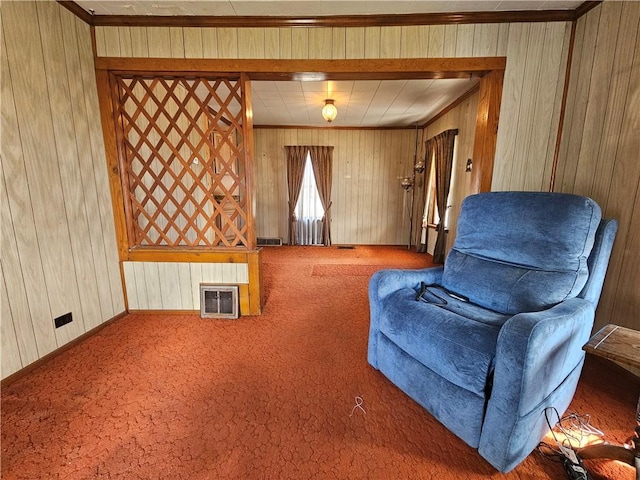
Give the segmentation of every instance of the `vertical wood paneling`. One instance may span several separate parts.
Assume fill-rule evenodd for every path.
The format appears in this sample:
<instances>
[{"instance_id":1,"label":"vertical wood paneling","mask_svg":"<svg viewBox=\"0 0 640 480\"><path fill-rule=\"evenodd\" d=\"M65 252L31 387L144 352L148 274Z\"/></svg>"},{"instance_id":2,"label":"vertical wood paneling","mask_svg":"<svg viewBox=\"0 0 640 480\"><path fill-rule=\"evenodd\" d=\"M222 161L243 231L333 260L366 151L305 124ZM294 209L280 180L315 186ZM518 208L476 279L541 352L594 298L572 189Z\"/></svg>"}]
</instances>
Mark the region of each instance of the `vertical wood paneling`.
<instances>
[{"instance_id":1,"label":"vertical wood paneling","mask_svg":"<svg viewBox=\"0 0 640 480\"><path fill-rule=\"evenodd\" d=\"M444 56L445 26L443 25L431 25L429 28L429 35L428 58L438 58Z\"/></svg>"},{"instance_id":2,"label":"vertical wood paneling","mask_svg":"<svg viewBox=\"0 0 640 480\"><path fill-rule=\"evenodd\" d=\"M576 29L576 37L574 53L571 69L571 79L568 96L572 101L567 103L566 119L561 148L564 161L558 169L559 175L557 186L564 191L573 190L579 158L579 150L581 145L589 91L592 78L591 73L595 55L595 45L598 34L599 19L602 6L599 5L578 21Z\"/></svg>"},{"instance_id":3,"label":"vertical wood paneling","mask_svg":"<svg viewBox=\"0 0 640 480\"><path fill-rule=\"evenodd\" d=\"M2 123L2 262L3 283L14 334L3 331L3 349L19 352L20 367L24 367L123 311L124 306L105 163L101 129L98 112L90 28L55 2L12 2L2 6L2 72L1 81ZM116 55L129 55L134 49L130 28L114 28L97 34L97 40L104 50ZM73 313L73 323L54 329L53 318L68 312ZM3 368L2 377L9 373Z\"/></svg>"},{"instance_id":4,"label":"vertical wood paneling","mask_svg":"<svg viewBox=\"0 0 640 480\"><path fill-rule=\"evenodd\" d=\"M605 2L578 20L572 69L572 79L568 94L562 145L559 157L557 191L589 195L601 205L604 217L615 218L619 221L619 228L596 316L596 329L609 322L640 330L640 320L637 315L640 299L638 272L640 268L640 165L638 161L640 121L640 5L636 2Z\"/></svg>"},{"instance_id":5,"label":"vertical wood paneling","mask_svg":"<svg viewBox=\"0 0 640 480\"><path fill-rule=\"evenodd\" d=\"M346 28L346 58L350 59L365 58L365 31L364 27Z\"/></svg>"},{"instance_id":6,"label":"vertical wood paneling","mask_svg":"<svg viewBox=\"0 0 640 480\"><path fill-rule=\"evenodd\" d=\"M237 39L238 45L242 45L243 48L238 50L238 54L239 58L252 58L259 59L265 57L265 38L264 29L256 28L241 28L237 30Z\"/></svg>"},{"instance_id":7,"label":"vertical wood paneling","mask_svg":"<svg viewBox=\"0 0 640 480\"><path fill-rule=\"evenodd\" d=\"M609 159L614 158L617 152L619 136L625 109L619 107L626 104L630 83L632 79L630 75L633 65L634 53L637 48L638 37L640 33L638 27L640 15L640 2L625 2L624 4L618 31L618 39L615 48L614 60L611 72L612 76L604 118L604 122L598 155L598 161L593 174L593 180L591 190L589 194L595 198L604 198L611 188L611 182L614 165Z\"/></svg>"},{"instance_id":8,"label":"vertical wood paneling","mask_svg":"<svg viewBox=\"0 0 640 480\"><path fill-rule=\"evenodd\" d=\"M118 252L115 234L115 229L108 177L106 168L105 149L99 110L98 101L96 94L97 90L91 43L83 40L91 36L89 26L79 19L74 18L78 41L78 49L80 61L80 72L74 72L74 83L81 79L84 93L84 107L88 124L91 149L91 157L90 162L87 156L89 151L83 153L82 158L93 166L95 191L97 195L98 207L97 211L92 211L92 223L99 224L102 231L102 240L107 264L108 280L112 303L110 311L105 304L101 305L104 321L118 314L124 310L124 299L120 273ZM103 247L97 247L101 252Z\"/></svg>"},{"instance_id":9,"label":"vertical wood paneling","mask_svg":"<svg viewBox=\"0 0 640 480\"><path fill-rule=\"evenodd\" d=\"M602 113L606 109L612 77L611 73L615 57L610 53L616 51L616 47L623 3L615 2L612 6L602 10L599 23L591 76L591 80L584 117L584 127L578 153L576 173L574 181L576 193L590 195L592 172L596 168L605 117Z\"/></svg>"},{"instance_id":10,"label":"vertical wood paneling","mask_svg":"<svg viewBox=\"0 0 640 480\"><path fill-rule=\"evenodd\" d=\"M184 43L183 28L179 27L171 27L169 30L170 43L171 47L171 57L176 58L185 58L185 48Z\"/></svg>"},{"instance_id":11,"label":"vertical wood paneling","mask_svg":"<svg viewBox=\"0 0 640 480\"><path fill-rule=\"evenodd\" d=\"M191 27L193 28L184 28L183 30L184 40L185 58L204 58L203 51L202 28Z\"/></svg>"},{"instance_id":12,"label":"vertical wood paneling","mask_svg":"<svg viewBox=\"0 0 640 480\"><path fill-rule=\"evenodd\" d=\"M124 57L130 57L133 55L132 44L130 29L126 27L118 27L118 34L120 46L120 55ZM69 16L65 14L72 12L61 12L61 16ZM63 33L69 33L65 32L63 29Z\"/></svg>"},{"instance_id":13,"label":"vertical wood paneling","mask_svg":"<svg viewBox=\"0 0 640 480\"><path fill-rule=\"evenodd\" d=\"M381 29L380 44L380 49L379 58L399 58L401 54L401 40L402 28L398 26L396 27L387 27Z\"/></svg>"},{"instance_id":14,"label":"vertical wood paneling","mask_svg":"<svg viewBox=\"0 0 640 480\"><path fill-rule=\"evenodd\" d=\"M407 212L403 209L403 192L399 180L410 173L410 166L413 162L414 130L365 130L287 129L255 129L256 158L257 206L256 219L265 219L257 223L259 237L282 237L286 243L288 237L285 145L326 144L334 146L334 175L332 187L332 237L335 244L402 244L409 231L402 231Z\"/></svg>"},{"instance_id":15,"label":"vertical wood paneling","mask_svg":"<svg viewBox=\"0 0 640 480\"><path fill-rule=\"evenodd\" d=\"M456 48L455 55L457 57L469 57L473 56L475 32L476 24L462 24L457 26Z\"/></svg>"},{"instance_id":16,"label":"vertical wood paneling","mask_svg":"<svg viewBox=\"0 0 640 480\"><path fill-rule=\"evenodd\" d=\"M304 59L308 58L309 54L309 28L296 28L291 31L291 58L296 59Z\"/></svg>"},{"instance_id":17,"label":"vertical wood paneling","mask_svg":"<svg viewBox=\"0 0 640 480\"><path fill-rule=\"evenodd\" d=\"M9 300L5 280L0 268L0 313L1 317L0 328L0 350L1 372L2 378L6 377L22 368L23 364L18 347L18 342L11 310L9 304Z\"/></svg>"},{"instance_id":18,"label":"vertical wood paneling","mask_svg":"<svg viewBox=\"0 0 640 480\"><path fill-rule=\"evenodd\" d=\"M163 58L169 56L171 51L171 44L170 27L146 27L147 34L149 57L156 58Z\"/></svg>"},{"instance_id":19,"label":"vertical wood paneling","mask_svg":"<svg viewBox=\"0 0 640 480\"><path fill-rule=\"evenodd\" d=\"M147 31L146 27L131 27L130 31L132 46L132 56L144 58L149 57L149 51L148 42ZM98 32L102 29L100 28L95 28L96 36L98 36ZM98 46L96 51L100 52L101 51ZM97 54L100 56L100 53Z\"/></svg>"},{"instance_id":20,"label":"vertical wood paneling","mask_svg":"<svg viewBox=\"0 0 640 480\"><path fill-rule=\"evenodd\" d=\"M456 57L457 30L457 26L452 24L452 25L445 25L444 39L443 56L446 57Z\"/></svg>"},{"instance_id":21,"label":"vertical wood paneling","mask_svg":"<svg viewBox=\"0 0 640 480\"><path fill-rule=\"evenodd\" d=\"M327 59L332 58L333 48L332 44L333 38L333 33L331 28L313 28L309 30L309 48L308 59Z\"/></svg>"},{"instance_id":22,"label":"vertical wood paneling","mask_svg":"<svg viewBox=\"0 0 640 480\"><path fill-rule=\"evenodd\" d=\"M201 32L202 38L203 58L217 58L219 54L218 53L218 37L216 29L205 29L203 28Z\"/></svg>"},{"instance_id":23,"label":"vertical wood paneling","mask_svg":"<svg viewBox=\"0 0 640 480\"><path fill-rule=\"evenodd\" d=\"M20 351L24 366L56 348L55 337L47 319L52 318L47 296L44 275L36 236L35 223L28 191L27 179L18 127L18 121L13 96L10 73L7 60L6 41L2 41L2 74L0 78L1 123L2 139L0 143L2 180L1 217L2 227L0 231L2 237L0 260L7 286Z\"/></svg>"},{"instance_id":24,"label":"vertical wood paneling","mask_svg":"<svg viewBox=\"0 0 640 480\"><path fill-rule=\"evenodd\" d=\"M199 285L203 283L224 284L238 284L245 285L249 283L248 272L248 264L234 264L228 263L222 264L200 263L158 262L123 262L123 269L130 310L200 310Z\"/></svg>"},{"instance_id":25,"label":"vertical wood paneling","mask_svg":"<svg viewBox=\"0 0 640 480\"><path fill-rule=\"evenodd\" d=\"M264 58L279 58L279 28L265 28L264 31Z\"/></svg>"},{"instance_id":26,"label":"vertical wood paneling","mask_svg":"<svg viewBox=\"0 0 640 480\"><path fill-rule=\"evenodd\" d=\"M380 58L380 47L381 27L365 27L364 36L364 58Z\"/></svg>"},{"instance_id":27,"label":"vertical wood paneling","mask_svg":"<svg viewBox=\"0 0 640 480\"><path fill-rule=\"evenodd\" d=\"M133 266L133 274L135 278L135 285L131 285L129 281L125 281L127 288L127 295L129 291L135 288L135 293L137 304L139 309L149 309L148 294L146 288L146 280L144 264L141 262L123 262L123 268L127 263L131 263ZM129 308L132 309L131 303L129 303Z\"/></svg>"},{"instance_id":28,"label":"vertical wood paneling","mask_svg":"<svg viewBox=\"0 0 640 480\"><path fill-rule=\"evenodd\" d=\"M517 135L520 130L519 126L520 102L523 96L524 72L526 61L530 24L515 24L510 27L507 55L507 67L505 71L503 96L496 150L496 161L494 167L492 190L509 190L511 174L516 161ZM504 107L506 103L510 108Z\"/></svg>"},{"instance_id":29,"label":"vertical wood paneling","mask_svg":"<svg viewBox=\"0 0 640 480\"><path fill-rule=\"evenodd\" d=\"M65 57L59 6L49 2L39 2L37 7L41 34L50 41L43 42L43 52L52 119L64 118L70 120L64 122L54 121L53 125L66 218L69 229L69 234L79 299L82 308L74 314L73 330L69 331L69 340L77 337L87 330L101 324L101 318L95 268L92 259L91 244L85 240L89 237L88 220L84 202L84 194L80 170L69 88L69 84L65 81L67 72L66 64L57 60Z\"/></svg>"},{"instance_id":30,"label":"vertical wood paneling","mask_svg":"<svg viewBox=\"0 0 640 480\"><path fill-rule=\"evenodd\" d=\"M117 57L121 55L120 42L120 33L118 27L105 27L104 32L105 52L107 56L112 56Z\"/></svg>"},{"instance_id":31,"label":"vertical wood paneling","mask_svg":"<svg viewBox=\"0 0 640 480\"><path fill-rule=\"evenodd\" d=\"M38 19L35 4L24 2L12 2L3 6L3 22L7 47L9 66L13 82L14 96L27 175L39 246L49 301L54 318L70 311L80 313L80 307L77 284L74 274L73 256L68 223L63 219L65 206L56 151L56 141L50 109L49 95L40 34L37 21L24 22L24 18ZM58 347L71 340L78 324L71 323L54 331ZM53 318L47 318L45 322L53 323ZM56 39L44 39L46 43ZM31 58L28 63L23 58Z\"/></svg>"}]
</instances>

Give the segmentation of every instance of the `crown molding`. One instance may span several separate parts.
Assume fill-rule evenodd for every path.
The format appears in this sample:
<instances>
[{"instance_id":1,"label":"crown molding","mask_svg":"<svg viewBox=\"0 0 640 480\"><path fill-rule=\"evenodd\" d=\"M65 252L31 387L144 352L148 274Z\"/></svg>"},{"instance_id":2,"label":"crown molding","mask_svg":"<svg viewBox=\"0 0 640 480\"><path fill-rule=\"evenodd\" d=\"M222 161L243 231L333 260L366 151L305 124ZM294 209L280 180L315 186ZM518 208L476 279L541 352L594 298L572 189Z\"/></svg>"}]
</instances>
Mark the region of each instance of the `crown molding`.
<instances>
[{"instance_id":1,"label":"crown molding","mask_svg":"<svg viewBox=\"0 0 640 480\"><path fill-rule=\"evenodd\" d=\"M574 21L602 2L598 1L586 1L574 10L507 11L409 14L387 15L357 15L296 17L282 16L185 16L125 15L93 15L87 12L74 1L57 1L91 26L188 27L241 28L312 27L363 27L428 25L496 23L554 22L559 21Z\"/></svg>"}]
</instances>

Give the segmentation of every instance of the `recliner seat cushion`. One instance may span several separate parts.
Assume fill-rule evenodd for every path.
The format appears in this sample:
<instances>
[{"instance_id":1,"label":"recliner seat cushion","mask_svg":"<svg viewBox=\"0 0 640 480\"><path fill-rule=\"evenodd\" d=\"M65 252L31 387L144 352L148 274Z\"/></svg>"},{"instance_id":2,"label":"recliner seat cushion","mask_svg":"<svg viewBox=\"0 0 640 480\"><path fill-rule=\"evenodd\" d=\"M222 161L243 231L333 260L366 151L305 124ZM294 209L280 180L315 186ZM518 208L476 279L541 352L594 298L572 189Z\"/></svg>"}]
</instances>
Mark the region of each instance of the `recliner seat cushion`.
<instances>
[{"instance_id":1,"label":"recliner seat cushion","mask_svg":"<svg viewBox=\"0 0 640 480\"><path fill-rule=\"evenodd\" d=\"M428 368L450 382L479 396L484 397L488 379L493 370L497 339L500 328L500 322L486 323L470 319L440 306L415 300L416 292L410 288L404 288L393 293L384 299L381 308L380 332L400 348Z\"/></svg>"},{"instance_id":2,"label":"recliner seat cushion","mask_svg":"<svg viewBox=\"0 0 640 480\"><path fill-rule=\"evenodd\" d=\"M557 193L523 192L493 192L466 197L461 211L455 243L446 260L443 275L443 287L467 298L473 303L504 314L514 314L524 311L540 311L579 294L588 277L587 259L593 245L596 230L601 218L600 208L592 199Z\"/></svg>"}]
</instances>

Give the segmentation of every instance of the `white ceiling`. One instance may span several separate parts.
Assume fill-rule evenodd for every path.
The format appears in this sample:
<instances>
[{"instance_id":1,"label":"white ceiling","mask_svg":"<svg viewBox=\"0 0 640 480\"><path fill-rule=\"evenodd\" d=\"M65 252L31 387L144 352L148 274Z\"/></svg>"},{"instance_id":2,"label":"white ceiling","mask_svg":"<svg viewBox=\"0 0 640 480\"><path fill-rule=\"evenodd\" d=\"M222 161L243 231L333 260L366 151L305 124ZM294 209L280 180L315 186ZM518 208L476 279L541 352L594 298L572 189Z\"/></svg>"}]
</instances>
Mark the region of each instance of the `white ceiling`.
<instances>
[{"instance_id":1,"label":"white ceiling","mask_svg":"<svg viewBox=\"0 0 640 480\"><path fill-rule=\"evenodd\" d=\"M388 80L380 81L368 80L346 81L252 81L252 102L255 125L297 125L325 127L329 125L320 115L326 98L333 99L338 112L337 118L330 125L334 126L383 127L410 127L417 124L422 125L455 100L478 84L479 78L469 79L414 80Z\"/></svg>"},{"instance_id":2,"label":"white ceiling","mask_svg":"<svg viewBox=\"0 0 640 480\"><path fill-rule=\"evenodd\" d=\"M381 127L410 127L424 124L444 108L476 85L479 79L448 79L444 80L327 81L253 81L253 109L255 125ZM576 9L583 1L549 0L464 0L442 1L407 0L212 0L205 1L168 0L76 0L77 4L96 15L217 16L279 16L302 17L330 15L368 15L434 13ZM321 118L321 110L326 98L334 99L339 115L330 125Z\"/></svg>"},{"instance_id":3,"label":"white ceiling","mask_svg":"<svg viewBox=\"0 0 640 480\"><path fill-rule=\"evenodd\" d=\"M96 15L157 15L172 16L191 15L214 16L307 16L432 13L506 11L576 9L583 1L552 0L457 0L444 1L406 0L261 0L215 0L201 1L179 0L111 0L107 1L91 0L76 0L76 3L89 12L92 8Z\"/></svg>"}]
</instances>

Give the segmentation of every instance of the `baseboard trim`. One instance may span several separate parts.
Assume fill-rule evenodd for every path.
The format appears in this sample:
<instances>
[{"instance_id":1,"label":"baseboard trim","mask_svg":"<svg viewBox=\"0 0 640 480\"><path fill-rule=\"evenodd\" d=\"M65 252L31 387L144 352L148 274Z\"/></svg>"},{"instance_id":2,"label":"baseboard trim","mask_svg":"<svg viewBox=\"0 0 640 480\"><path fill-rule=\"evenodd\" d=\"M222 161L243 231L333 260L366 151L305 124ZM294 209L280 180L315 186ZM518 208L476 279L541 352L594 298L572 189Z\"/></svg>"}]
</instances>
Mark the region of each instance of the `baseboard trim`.
<instances>
[{"instance_id":1,"label":"baseboard trim","mask_svg":"<svg viewBox=\"0 0 640 480\"><path fill-rule=\"evenodd\" d=\"M57 356L95 334L113 322L128 315L128 312L125 311L111 318L60 347L5 378L0 381L0 388L6 388L20 378L21 378L30 373Z\"/></svg>"}]
</instances>

